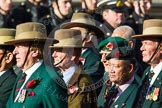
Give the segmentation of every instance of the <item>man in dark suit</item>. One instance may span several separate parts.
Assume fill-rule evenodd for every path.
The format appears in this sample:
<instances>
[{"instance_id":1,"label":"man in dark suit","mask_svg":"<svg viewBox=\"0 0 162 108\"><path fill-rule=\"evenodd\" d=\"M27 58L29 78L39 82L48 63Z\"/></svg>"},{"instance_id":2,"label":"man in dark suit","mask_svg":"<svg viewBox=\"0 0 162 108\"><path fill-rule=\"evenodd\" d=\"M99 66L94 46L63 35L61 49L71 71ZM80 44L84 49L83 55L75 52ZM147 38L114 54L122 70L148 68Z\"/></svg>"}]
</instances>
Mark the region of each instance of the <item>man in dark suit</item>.
<instances>
[{"instance_id":1,"label":"man in dark suit","mask_svg":"<svg viewBox=\"0 0 162 108\"><path fill-rule=\"evenodd\" d=\"M138 86L138 82L134 77L134 72L136 60L134 56L133 55L133 49L132 49L128 47L119 47L115 49L114 49L107 55L106 59L109 60L109 65L107 66L109 69L108 74L111 82L115 83L114 84L109 90L108 93L107 102L106 100L105 107L108 108L132 108L135 100L136 94L137 96Z\"/></svg>"},{"instance_id":2,"label":"man in dark suit","mask_svg":"<svg viewBox=\"0 0 162 108\"><path fill-rule=\"evenodd\" d=\"M7 104L7 108L20 108L18 107L25 108L67 108L67 96L66 89L62 88L60 84L61 83L55 82L57 81L61 82L61 79L57 73L56 75L56 71L51 68L44 63L43 60L43 50L45 41L47 38L46 29L44 25L39 23L31 22L27 23L21 24L16 27L16 34L15 39L6 42L8 43L16 45L15 46L13 53L16 57L16 65L22 69L22 72L19 72L18 76L15 83L9 99ZM57 42L55 39L53 43Z\"/></svg>"},{"instance_id":3,"label":"man in dark suit","mask_svg":"<svg viewBox=\"0 0 162 108\"><path fill-rule=\"evenodd\" d=\"M15 58L13 54L12 53L12 52L14 48L14 46L12 45L6 44L3 42L10 40L10 39L14 39L15 34L15 30L14 29L10 29L2 28L0 30L1 35L0 33L0 41L1 39L0 46L0 108L5 108L6 104L11 92L16 79L16 75L13 70L12 67L15 63Z\"/></svg>"},{"instance_id":4,"label":"man in dark suit","mask_svg":"<svg viewBox=\"0 0 162 108\"><path fill-rule=\"evenodd\" d=\"M162 100L162 60L162 38L162 29L161 31L162 25L162 20L160 19L149 19L151 20L146 20L144 21L143 30L143 34L133 36L134 38L138 38L141 39L142 43L142 45L140 49L142 52L142 60L150 65L144 72L143 76L141 80L139 94L137 98L137 100L135 104L137 106L134 108L161 108L162 106L161 102Z\"/></svg>"}]
</instances>

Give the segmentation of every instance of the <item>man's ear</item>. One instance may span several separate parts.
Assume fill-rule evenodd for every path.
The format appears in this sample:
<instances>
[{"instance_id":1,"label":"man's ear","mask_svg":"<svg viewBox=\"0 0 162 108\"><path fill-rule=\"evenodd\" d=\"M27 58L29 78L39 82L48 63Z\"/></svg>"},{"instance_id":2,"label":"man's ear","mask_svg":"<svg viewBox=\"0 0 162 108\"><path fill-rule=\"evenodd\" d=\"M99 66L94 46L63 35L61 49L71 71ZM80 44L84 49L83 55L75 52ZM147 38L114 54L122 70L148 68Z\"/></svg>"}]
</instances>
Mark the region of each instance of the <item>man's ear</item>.
<instances>
[{"instance_id":1,"label":"man's ear","mask_svg":"<svg viewBox=\"0 0 162 108\"><path fill-rule=\"evenodd\" d=\"M84 41L87 43L91 42L93 35L89 35L88 33L88 37L87 35Z\"/></svg>"},{"instance_id":2,"label":"man's ear","mask_svg":"<svg viewBox=\"0 0 162 108\"><path fill-rule=\"evenodd\" d=\"M10 63L12 60L14 56L11 52L10 52L6 54L5 59L6 63Z\"/></svg>"},{"instance_id":3,"label":"man's ear","mask_svg":"<svg viewBox=\"0 0 162 108\"><path fill-rule=\"evenodd\" d=\"M38 49L36 49L32 51L32 57L37 57L39 52Z\"/></svg>"}]
</instances>

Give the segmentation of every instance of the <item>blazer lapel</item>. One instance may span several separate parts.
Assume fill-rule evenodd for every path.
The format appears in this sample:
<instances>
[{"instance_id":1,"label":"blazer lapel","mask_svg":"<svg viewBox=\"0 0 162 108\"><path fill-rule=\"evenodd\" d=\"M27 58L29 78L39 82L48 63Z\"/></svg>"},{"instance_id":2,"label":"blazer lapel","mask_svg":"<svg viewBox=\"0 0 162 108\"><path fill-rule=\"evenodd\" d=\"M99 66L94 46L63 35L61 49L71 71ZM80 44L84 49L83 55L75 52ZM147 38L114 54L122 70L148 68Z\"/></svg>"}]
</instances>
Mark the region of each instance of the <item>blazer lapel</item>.
<instances>
[{"instance_id":1,"label":"blazer lapel","mask_svg":"<svg viewBox=\"0 0 162 108\"><path fill-rule=\"evenodd\" d=\"M3 73L1 77L0 75L0 87L4 81L8 78L11 73L11 70L7 70L4 74Z\"/></svg>"},{"instance_id":2,"label":"blazer lapel","mask_svg":"<svg viewBox=\"0 0 162 108\"><path fill-rule=\"evenodd\" d=\"M70 80L68 84L68 88L69 87L75 84L78 80L80 73L81 75L82 67L81 69L82 66L80 64L79 66L74 73Z\"/></svg>"}]
</instances>

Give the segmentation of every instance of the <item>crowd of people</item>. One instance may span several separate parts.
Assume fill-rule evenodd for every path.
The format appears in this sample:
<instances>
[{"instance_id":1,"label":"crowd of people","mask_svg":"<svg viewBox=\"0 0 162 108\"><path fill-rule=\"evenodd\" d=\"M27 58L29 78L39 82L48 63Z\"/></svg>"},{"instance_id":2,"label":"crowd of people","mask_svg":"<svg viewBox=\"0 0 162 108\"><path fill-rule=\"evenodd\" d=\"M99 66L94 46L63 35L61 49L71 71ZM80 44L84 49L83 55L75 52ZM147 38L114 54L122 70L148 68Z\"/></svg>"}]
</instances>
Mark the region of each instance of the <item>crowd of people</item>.
<instances>
[{"instance_id":1,"label":"crowd of people","mask_svg":"<svg viewBox=\"0 0 162 108\"><path fill-rule=\"evenodd\" d=\"M14 6L12 0L0 0L0 108L161 108L162 106L162 59L162 19L149 18L149 13L152 4L151 0L81 0L80 3L80 7L75 7L72 0L26 0Z\"/></svg>"}]
</instances>

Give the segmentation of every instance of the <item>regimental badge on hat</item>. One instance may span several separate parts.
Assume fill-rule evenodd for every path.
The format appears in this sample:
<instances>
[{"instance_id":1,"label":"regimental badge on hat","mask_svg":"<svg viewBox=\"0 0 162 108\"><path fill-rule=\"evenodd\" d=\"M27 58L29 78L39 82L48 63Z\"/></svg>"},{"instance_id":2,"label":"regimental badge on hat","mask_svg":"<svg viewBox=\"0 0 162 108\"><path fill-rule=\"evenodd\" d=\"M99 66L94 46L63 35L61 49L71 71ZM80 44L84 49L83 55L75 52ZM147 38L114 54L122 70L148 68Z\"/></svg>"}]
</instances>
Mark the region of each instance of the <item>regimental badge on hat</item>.
<instances>
[{"instance_id":1,"label":"regimental badge on hat","mask_svg":"<svg viewBox=\"0 0 162 108\"><path fill-rule=\"evenodd\" d=\"M120 37L110 37L104 40L99 43L98 48L99 51L104 50L110 51L118 47L123 47L121 46L127 47L128 45L128 41Z\"/></svg>"},{"instance_id":2,"label":"regimental badge on hat","mask_svg":"<svg viewBox=\"0 0 162 108\"><path fill-rule=\"evenodd\" d=\"M98 10L102 11L106 9L111 9L115 11L116 12L124 12L124 1L122 0L101 0L101 1L97 3L97 6Z\"/></svg>"},{"instance_id":3,"label":"regimental badge on hat","mask_svg":"<svg viewBox=\"0 0 162 108\"><path fill-rule=\"evenodd\" d=\"M133 49L128 46L129 47L119 47L112 50L111 53L106 56L107 61L108 60L112 58L123 60L128 60L135 59L134 55L133 51L134 53Z\"/></svg>"}]
</instances>

